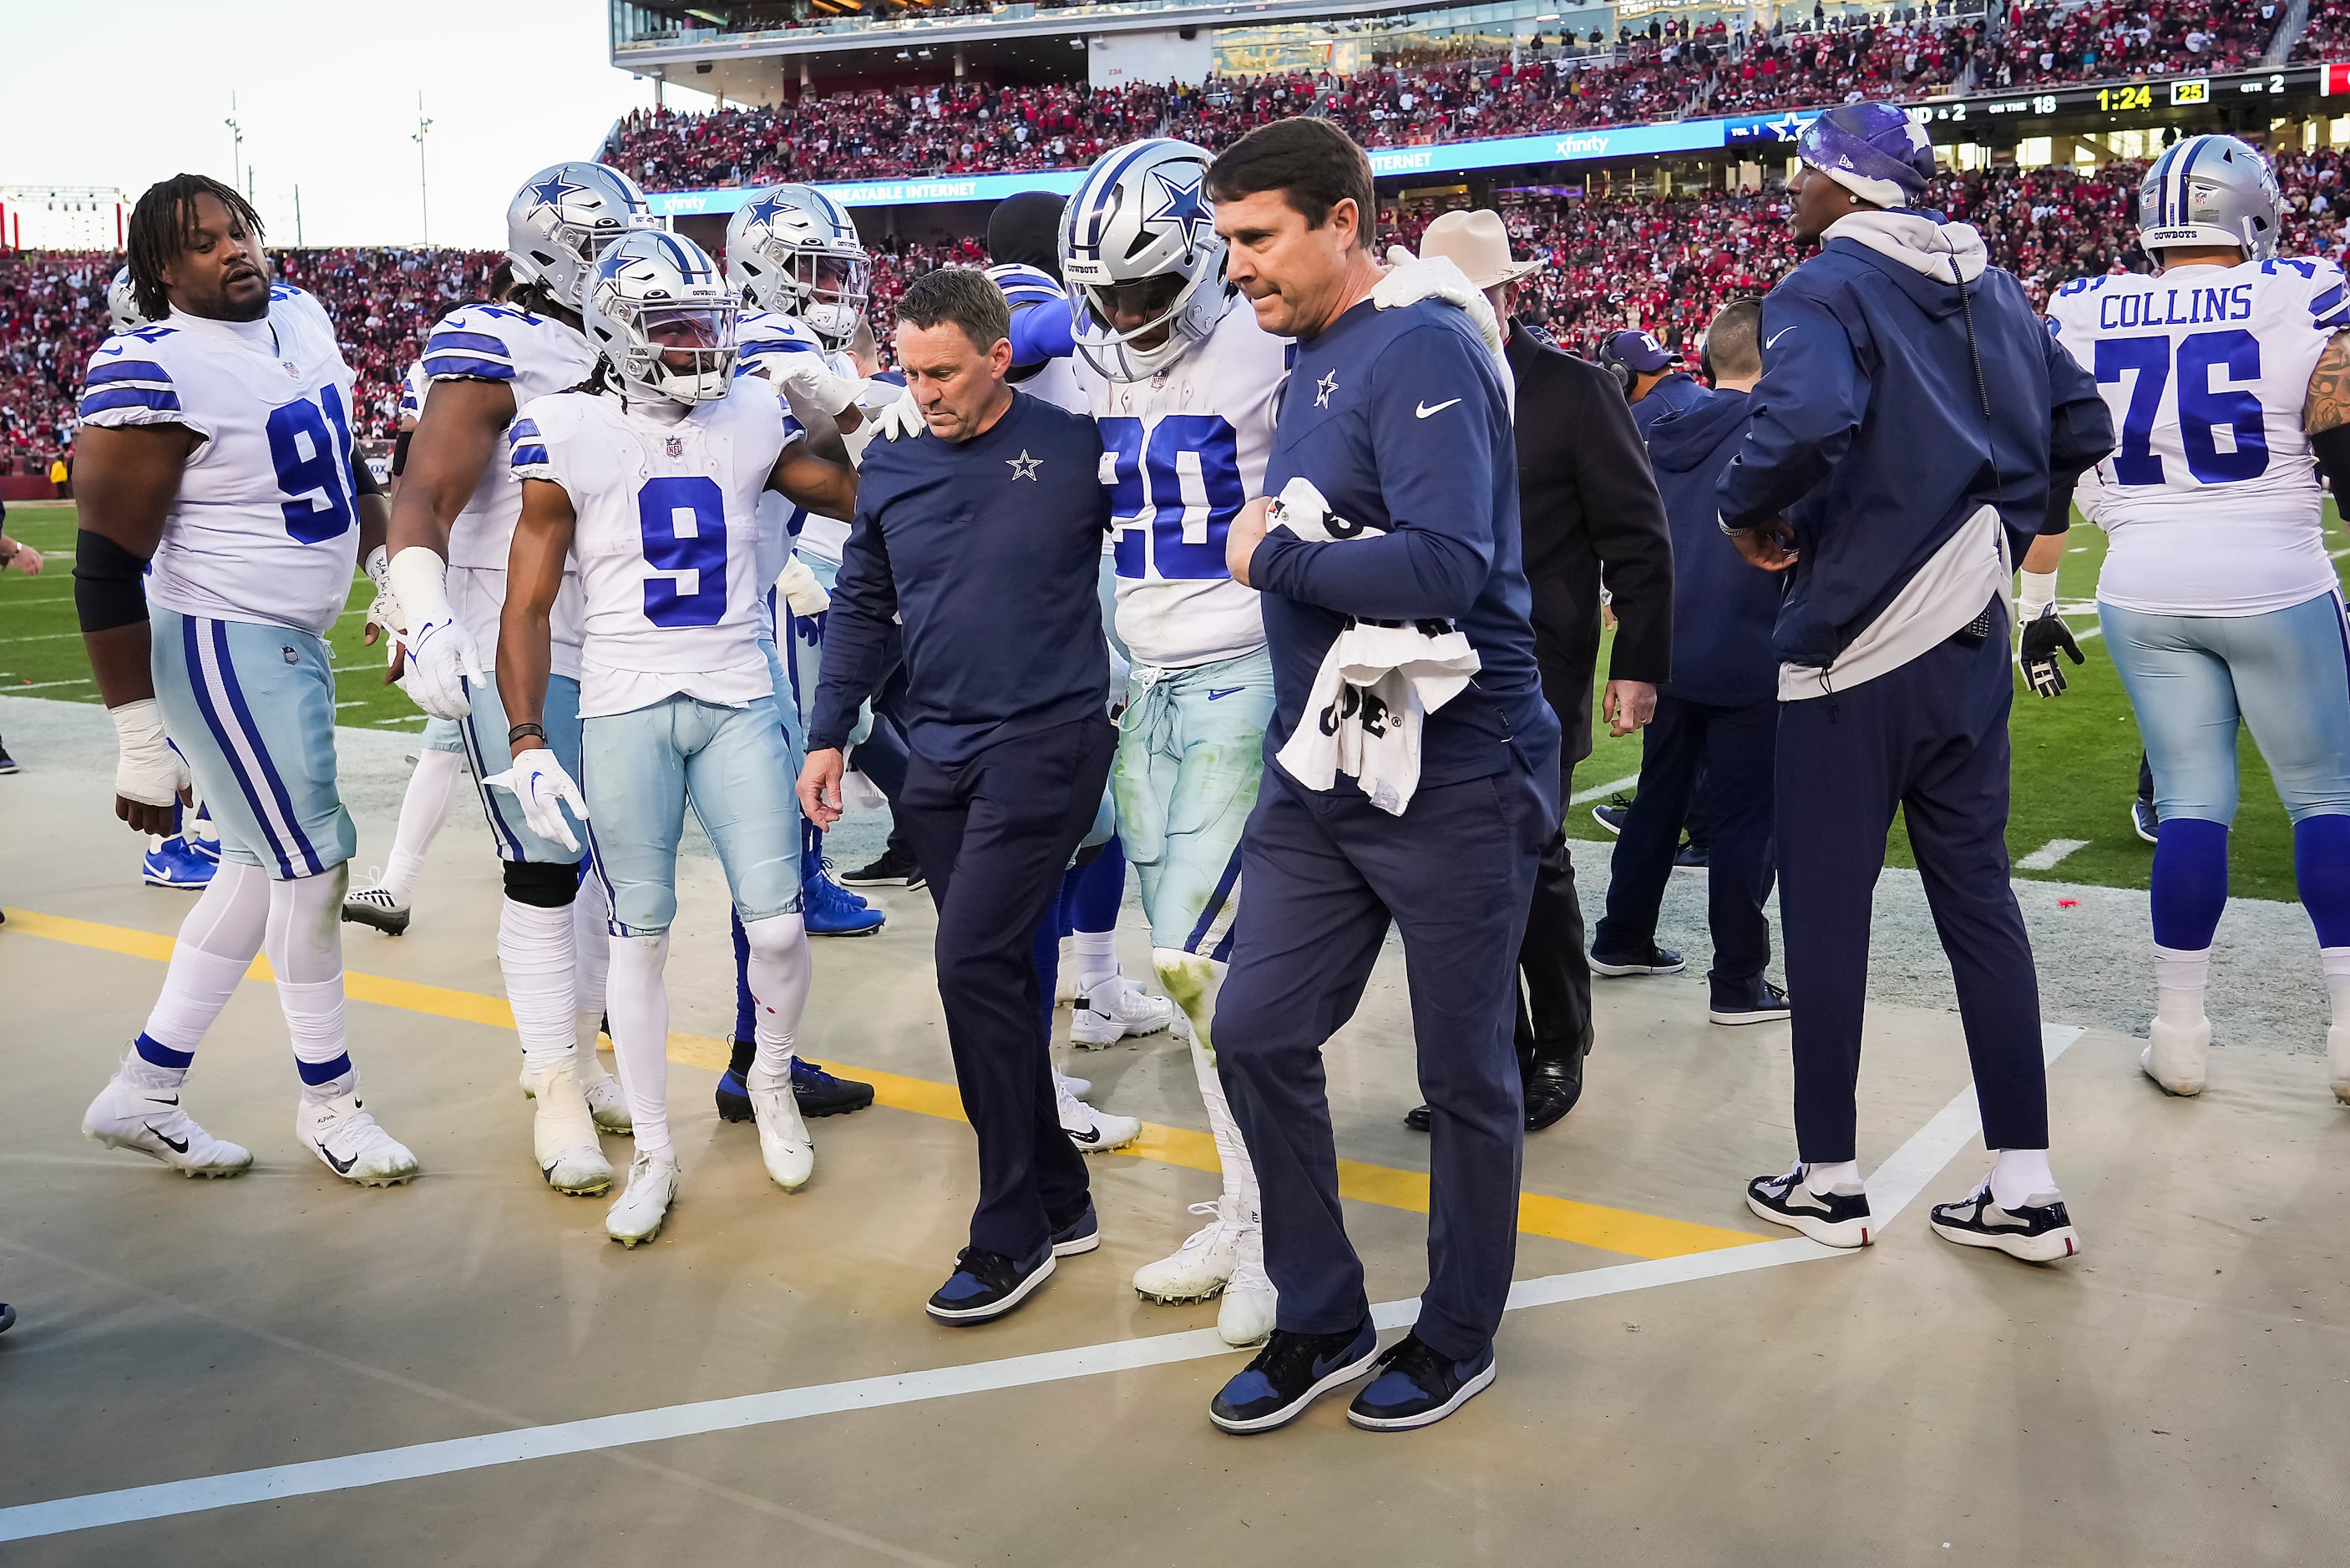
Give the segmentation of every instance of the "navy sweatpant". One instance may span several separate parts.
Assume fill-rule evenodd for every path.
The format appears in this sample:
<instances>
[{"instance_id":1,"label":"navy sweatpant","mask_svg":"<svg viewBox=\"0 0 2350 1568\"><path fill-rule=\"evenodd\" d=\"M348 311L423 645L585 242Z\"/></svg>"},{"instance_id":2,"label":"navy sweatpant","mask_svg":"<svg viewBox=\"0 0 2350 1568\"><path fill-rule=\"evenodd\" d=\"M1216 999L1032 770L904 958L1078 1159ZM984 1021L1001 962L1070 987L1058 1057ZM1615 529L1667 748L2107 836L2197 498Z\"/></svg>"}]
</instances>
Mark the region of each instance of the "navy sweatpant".
<instances>
[{"instance_id":1,"label":"navy sweatpant","mask_svg":"<svg viewBox=\"0 0 2350 1568\"><path fill-rule=\"evenodd\" d=\"M1769 961L1769 926L1763 909L1773 880L1773 784L1779 704L1774 697L1742 708L1721 707L1660 695L1644 738L1638 791L1613 854L1606 914L1594 933L1593 950L1612 954L1641 950L1654 939L1659 905L1673 867L1683 821L1705 822L1708 837L1709 920L1715 956L1710 977L1721 1000L1742 1002ZM1702 778L1705 797L1694 816L1690 810Z\"/></svg>"},{"instance_id":2,"label":"navy sweatpant","mask_svg":"<svg viewBox=\"0 0 2350 1568\"><path fill-rule=\"evenodd\" d=\"M1116 728L1105 716L992 744L959 767L946 767L913 752L897 810L938 909L935 965L959 1089L978 1142L980 1189L969 1244L1024 1262L1046 1247L1053 1226L1082 1213L1089 1189L1083 1160L1060 1128L1032 940L1046 905L1056 897L1064 869L1096 818L1116 744Z\"/></svg>"},{"instance_id":3,"label":"navy sweatpant","mask_svg":"<svg viewBox=\"0 0 2350 1568\"><path fill-rule=\"evenodd\" d=\"M1555 753L1547 752L1493 776L1419 790L1400 819L1378 810L1347 781L1328 794L1307 791L1270 764L1243 839L1243 898L1213 1024L1221 1075L1261 1183L1266 1269L1279 1293L1278 1326L1297 1333L1336 1333L1355 1327L1369 1314L1362 1266L1344 1230L1322 1045L1355 1012L1392 920L1403 936L1421 1091L1430 1109L1430 1278L1416 1331L1424 1343L1458 1360L1476 1356L1499 1325L1513 1269L1524 1109L1513 1033L1517 959L1539 851L1558 823Z\"/></svg>"},{"instance_id":4,"label":"navy sweatpant","mask_svg":"<svg viewBox=\"0 0 2350 1568\"><path fill-rule=\"evenodd\" d=\"M1929 908L1952 971L1988 1148L2041 1149L2048 1146L2045 1081L2034 961L2012 886L2004 835L2010 803L2009 713L2013 691L2003 618L1994 614L1991 636L1974 649L1951 639L1897 670L1846 691L1782 704L1776 757L1776 811L1782 912L1794 1055L1794 1107L1800 1158L1809 1164L1856 1159L1856 1090L1873 898L1894 809L1901 808Z\"/></svg>"}]
</instances>

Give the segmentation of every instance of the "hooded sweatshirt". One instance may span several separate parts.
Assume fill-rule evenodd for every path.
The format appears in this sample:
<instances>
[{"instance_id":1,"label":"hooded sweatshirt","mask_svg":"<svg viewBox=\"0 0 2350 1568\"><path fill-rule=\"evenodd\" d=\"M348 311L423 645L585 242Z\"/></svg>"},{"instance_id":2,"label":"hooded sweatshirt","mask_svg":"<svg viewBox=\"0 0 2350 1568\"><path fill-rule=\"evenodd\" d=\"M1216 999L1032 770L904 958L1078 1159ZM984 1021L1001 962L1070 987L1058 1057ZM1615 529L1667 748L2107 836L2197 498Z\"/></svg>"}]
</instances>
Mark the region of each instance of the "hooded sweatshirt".
<instances>
[{"instance_id":1,"label":"hooded sweatshirt","mask_svg":"<svg viewBox=\"0 0 2350 1568\"><path fill-rule=\"evenodd\" d=\"M1777 576L1748 564L1717 526L1716 491L1720 478L1748 432L1752 401L1746 391L1700 389L1691 403L1654 421L1646 434L1651 466L1670 528L1674 573L1672 678L1659 686L1660 692L1690 702L1739 708L1771 698L1777 689L1777 662L1771 647L1782 586Z\"/></svg>"},{"instance_id":2,"label":"hooded sweatshirt","mask_svg":"<svg viewBox=\"0 0 2350 1568\"><path fill-rule=\"evenodd\" d=\"M2012 275L1988 265L1980 234L1929 212L1873 211L1852 214L1828 228L1821 253L1794 270L1764 300L1761 324L1765 372L1753 395L1753 426L1719 483L1721 524L1740 529L1784 514L1794 525L1798 559L1774 628L1773 649L1784 664L1825 672L1985 507L2005 530L2008 555L2018 557L2043 520L2052 471L2074 475L2113 447L2113 426L2092 378L2055 344ZM1950 628L1962 626L1991 599L1989 592Z\"/></svg>"}]
</instances>

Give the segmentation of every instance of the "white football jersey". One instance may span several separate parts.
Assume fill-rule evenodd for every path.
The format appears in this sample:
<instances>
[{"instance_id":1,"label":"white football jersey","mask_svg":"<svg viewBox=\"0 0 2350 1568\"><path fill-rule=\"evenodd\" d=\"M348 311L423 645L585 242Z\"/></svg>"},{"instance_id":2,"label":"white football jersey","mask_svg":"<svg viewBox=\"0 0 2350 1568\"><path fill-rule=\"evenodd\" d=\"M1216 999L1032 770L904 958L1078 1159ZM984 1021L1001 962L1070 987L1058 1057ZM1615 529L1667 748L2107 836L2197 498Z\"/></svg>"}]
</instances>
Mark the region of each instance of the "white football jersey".
<instances>
[{"instance_id":1,"label":"white football jersey","mask_svg":"<svg viewBox=\"0 0 2350 1568\"><path fill-rule=\"evenodd\" d=\"M254 322L219 321L172 312L161 322L109 337L90 358L78 412L82 423L101 428L154 424L183 424L203 439L190 454L145 584L149 601L182 614L284 626L322 635L340 615L351 593L358 540L349 411L354 382L324 309L307 292L274 285L267 316Z\"/></svg>"},{"instance_id":2,"label":"white football jersey","mask_svg":"<svg viewBox=\"0 0 2350 1568\"><path fill-rule=\"evenodd\" d=\"M425 399L429 392L431 379L421 360L411 363L403 378L397 410L398 426L402 430L411 431L421 417Z\"/></svg>"},{"instance_id":3,"label":"white football jersey","mask_svg":"<svg viewBox=\"0 0 2350 1568\"><path fill-rule=\"evenodd\" d=\"M442 317L428 337L421 364L432 381L473 379L504 382L510 386L517 410L536 398L570 389L586 379L596 366L596 355L583 334L561 322L507 305L480 304L464 306ZM503 571L507 567L512 536L521 508L519 484L493 460L452 524L447 558L452 566Z\"/></svg>"},{"instance_id":4,"label":"white football jersey","mask_svg":"<svg viewBox=\"0 0 2350 1568\"><path fill-rule=\"evenodd\" d=\"M2050 306L2051 332L2097 380L2112 414L2119 445L2095 471L2095 497L2083 510L2113 535L2097 597L2120 607L2150 613L2245 616L2285 607L2334 589L2337 580L2322 542L2321 493L2302 421L2308 380L2331 335L2350 327L2344 274L2333 261L2282 258L2237 265L2180 267L2160 275L2101 275L2073 280L2059 289Z\"/></svg>"},{"instance_id":5,"label":"white football jersey","mask_svg":"<svg viewBox=\"0 0 2350 1568\"><path fill-rule=\"evenodd\" d=\"M577 520L572 548L586 598L580 711L583 718L626 712L681 693L714 703L738 707L773 692L769 666L760 647L761 603L773 581L759 577L755 507L779 455L804 432L761 388L741 388L668 424L610 396L572 390L533 399L509 429L510 462L514 475L557 483L568 493Z\"/></svg>"},{"instance_id":6,"label":"white football jersey","mask_svg":"<svg viewBox=\"0 0 2350 1568\"><path fill-rule=\"evenodd\" d=\"M810 329L796 318L778 312L748 312L739 319L737 375L766 376L778 358L795 353L817 353L834 373L854 381L860 378L853 360L844 352L827 352ZM796 540L810 553L837 565L848 531L847 522L812 514L778 493L769 492L760 504L762 562L772 559L775 569L765 579L770 585L784 567Z\"/></svg>"},{"instance_id":7,"label":"white football jersey","mask_svg":"<svg viewBox=\"0 0 2350 1568\"><path fill-rule=\"evenodd\" d=\"M1178 669L1232 659L1264 645L1258 592L1232 580L1224 559L1228 526L1247 502L1261 494L1276 425L1278 394L1286 374L1288 343L1262 330L1246 302L1236 298L1207 338L1147 382L1112 381L1080 358L1073 363L1102 434L1102 483L1113 486L1118 631L1139 664Z\"/></svg>"}]
</instances>

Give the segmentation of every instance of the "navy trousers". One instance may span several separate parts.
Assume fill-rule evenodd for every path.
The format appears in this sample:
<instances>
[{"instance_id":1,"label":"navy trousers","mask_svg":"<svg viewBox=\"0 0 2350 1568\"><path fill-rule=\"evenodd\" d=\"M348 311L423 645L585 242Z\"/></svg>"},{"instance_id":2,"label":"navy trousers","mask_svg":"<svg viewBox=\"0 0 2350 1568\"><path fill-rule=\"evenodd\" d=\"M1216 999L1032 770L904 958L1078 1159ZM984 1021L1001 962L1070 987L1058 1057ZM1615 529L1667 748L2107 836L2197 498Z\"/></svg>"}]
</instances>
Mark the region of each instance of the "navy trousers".
<instances>
[{"instance_id":1,"label":"navy trousers","mask_svg":"<svg viewBox=\"0 0 2350 1568\"><path fill-rule=\"evenodd\" d=\"M1652 722L1646 728L1638 790L1613 854L1606 914L1595 931L1592 949L1604 954L1639 950L1654 940L1659 905L1674 863L1683 820L1705 823L1709 854L1709 921L1715 957L1710 975L1719 1001L1742 1002L1770 959L1770 932L1763 908L1773 880L1773 769L1779 704L1775 698L1735 709L1659 696Z\"/></svg>"},{"instance_id":2,"label":"navy trousers","mask_svg":"<svg viewBox=\"0 0 2350 1568\"><path fill-rule=\"evenodd\" d=\"M960 1094L978 1143L980 1194L971 1226L970 1245L1020 1260L1035 1259L1047 1244L1053 1228L1081 1214L1089 1196L1085 1164L1060 1127L1032 940L1048 902L1056 898L1064 869L1096 818L1116 744L1116 727L1103 716L991 745L957 767L946 767L912 752L897 810L938 910L935 966Z\"/></svg>"},{"instance_id":3,"label":"navy trousers","mask_svg":"<svg viewBox=\"0 0 2350 1568\"><path fill-rule=\"evenodd\" d=\"M2045 1082L2035 966L2012 885L2004 835L2010 803L2009 713L2013 691L2003 617L1994 613L1992 633L1975 648L1952 638L1898 670L1846 691L1782 704L1776 756L1776 821L1794 1063L1794 1108L1800 1158L1810 1164L1856 1159L1856 1103L1873 898L1894 810L1901 809L1931 913L1953 974L1988 1148L2039 1149L2048 1146Z\"/></svg>"},{"instance_id":4,"label":"navy trousers","mask_svg":"<svg viewBox=\"0 0 2350 1568\"><path fill-rule=\"evenodd\" d=\"M1517 958L1540 849L1557 828L1556 756L1547 752L1491 777L1420 789L1401 818L1379 811L1347 781L1328 794L1307 791L1270 764L1243 841L1243 898L1213 1024L1221 1075L1261 1183L1266 1269L1279 1293L1278 1327L1301 1333L1352 1330L1369 1314L1362 1266L1344 1230L1322 1045L1354 1012L1392 922L1402 931L1421 1091L1430 1109L1430 1275L1416 1333L1441 1355L1468 1360L1488 1345L1501 1320L1513 1270L1524 1110L1513 1036Z\"/></svg>"}]
</instances>

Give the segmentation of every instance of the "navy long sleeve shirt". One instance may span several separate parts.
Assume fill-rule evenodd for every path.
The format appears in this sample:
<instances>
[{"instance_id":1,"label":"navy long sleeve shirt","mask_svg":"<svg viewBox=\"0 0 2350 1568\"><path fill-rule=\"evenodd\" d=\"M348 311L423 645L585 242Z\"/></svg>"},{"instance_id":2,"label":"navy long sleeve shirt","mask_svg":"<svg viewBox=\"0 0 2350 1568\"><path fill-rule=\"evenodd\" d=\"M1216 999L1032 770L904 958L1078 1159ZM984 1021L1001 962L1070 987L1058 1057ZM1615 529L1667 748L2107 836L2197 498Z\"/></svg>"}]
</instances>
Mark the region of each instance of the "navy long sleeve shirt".
<instances>
[{"instance_id":1,"label":"navy long sleeve shirt","mask_svg":"<svg viewBox=\"0 0 2350 1568\"><path fill-rule=\"evenodd\" d=\"M1542 696L1522 556L1514 435L1501 367L1461 310L1435 300L1383 311L1366 301L1345 313L1315 337L1300 342L1283 399L1263 492L1273 496L1301 474L1321 491L1335 518L1387 530L1385 537L1307 543L1283 527L1270 531L1251 559L1249 577L1258 588L1275 680L1275 709L1263 742L1269 763L1292 734L1320 666L1348 617L1392 620L1450 618L1479 654L1482 667L1469 688L1428 719L1422 730L1420 785L1427 787L1487 776L1511 767L1513 745L1535 762L1558 742L1559 724Z\"/></svg>"},{"instance_id":2,"label":"navy long sleeve shirt","mask_svg":"<svg viewBox=\"0 0 2350 1568\"><path fill-rule=\"evenodd\" d=\"M1110 495L1099 481L1101 447L1095 421L1018 391L1010 410L981 436L951 444L928 432L868 446L860 472L858 504L833 592L809 749L840 748L888 670L893 617L902 620L909 742L927 759L951 767L988 746L1106 711L1109 666L1097 590L1103 539L1111 519Z\"/></svg>"},{"instance_id":3,"label":"navy long sleeve shirt","mask_svg":"<svg viewBox=\"0 0 2350 1568\"><path fill-rule=\"evenodd\" d=\"M1777 576L1748 564L1719 528L1716 493L1720 478L1745 437L1752 415L1749 393L1699 388L1693 400L1651 421L1645 431L1651 468L1667 515L1672 545L1673 606L1670 680L1659 684L1659 692L1692 702L1738 708L1776 697L1779 667L1771 646L1782 586Z\"/></svg>"}]
</instances>

